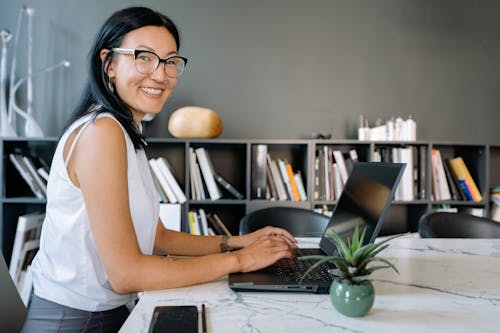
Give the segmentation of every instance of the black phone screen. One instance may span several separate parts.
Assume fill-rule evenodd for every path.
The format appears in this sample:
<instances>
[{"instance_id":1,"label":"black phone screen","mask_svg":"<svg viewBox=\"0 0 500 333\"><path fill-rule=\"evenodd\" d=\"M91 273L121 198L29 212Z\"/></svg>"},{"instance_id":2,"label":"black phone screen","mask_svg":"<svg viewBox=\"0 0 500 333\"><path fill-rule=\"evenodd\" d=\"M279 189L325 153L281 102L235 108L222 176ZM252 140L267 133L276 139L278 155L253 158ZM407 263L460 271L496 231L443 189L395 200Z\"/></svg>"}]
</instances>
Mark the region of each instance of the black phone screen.
<instances>
[{"instance_id":1,"label":"black phone screen","mask_svg":"<svg viewBox=\"0 0 500 333\"><path fill-rule=\"evenodd\" d=\"M195 306L158 306L154 309L149 332L156 333L198 333L198 308Z\"/></svg>"}]
</instances>

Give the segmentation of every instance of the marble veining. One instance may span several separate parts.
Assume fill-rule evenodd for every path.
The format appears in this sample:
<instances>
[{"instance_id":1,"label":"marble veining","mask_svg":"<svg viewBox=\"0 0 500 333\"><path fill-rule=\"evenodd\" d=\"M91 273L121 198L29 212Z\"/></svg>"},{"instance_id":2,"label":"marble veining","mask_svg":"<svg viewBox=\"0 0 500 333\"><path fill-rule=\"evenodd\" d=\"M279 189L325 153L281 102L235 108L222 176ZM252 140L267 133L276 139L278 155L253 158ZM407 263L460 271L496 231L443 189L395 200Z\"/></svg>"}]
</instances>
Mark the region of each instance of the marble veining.
<instances>
[{"instance_id":1,"label":"marble veining","mask_svg":"<svg viewBox=\"0 0 500 333\"><path fill-rule=\"evenodd\" d=\"M396 265L400 274L388 269L375 272L373 278L376 294L375 305L364 318L349 318L341 315L333 309L328 295L270 292L234 292L228 288L226 279L191 287L144 293L120 332L148 332L152 312L155 305L206 305L208 332L213 333L237 332L252 333L299 332L303 333L342 332L366 333L371 332L427 332L500 332L500 239L421 239L412 234L391 241L390 247L381 255ZM318 243L318 239L301 239L301 247L311 247Z\"/></svg>"}]
</instances>

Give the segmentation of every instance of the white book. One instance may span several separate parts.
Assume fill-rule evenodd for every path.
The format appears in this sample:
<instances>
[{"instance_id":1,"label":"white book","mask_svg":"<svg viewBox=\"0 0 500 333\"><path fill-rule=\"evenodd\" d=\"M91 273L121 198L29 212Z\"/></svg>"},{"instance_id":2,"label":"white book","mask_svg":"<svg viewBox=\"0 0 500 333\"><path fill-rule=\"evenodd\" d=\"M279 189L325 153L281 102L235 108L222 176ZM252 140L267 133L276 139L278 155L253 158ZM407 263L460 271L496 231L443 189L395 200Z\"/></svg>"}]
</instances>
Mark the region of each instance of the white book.
<instances>
[{"instance_id":1,"label":"white book","mask_svg":"<svg viewBox=\"0 0 500 333\"><path fill-rule=\"evenodd\" d=\"M392 162L397 163L401 163L401 153L400 149L402 148L393 147L391 150L392 158ZM402 189L403 183L401 180L398 186L395 191L394 198L395 202L396 201L402 200Z\"/></svg>"},{"instance_id":2,"label":"white book","mask_svg":"<svg viewBox=\"0 0 500 333\"><path fill-rule=\"evenodd\" d=\"M13 164L18 171L21 176L25 181L28 185L31 190L36 197L41 199L45 199L45 196L43 192L39 188L36 184L35 181L22 160L22 159L21 155L17 154L12 154L12 153L8 155L10 159Z\"/></svg>"},{"instance_id":3,"label":"white book","mask_svg":"<svg viewBox=\"0 0 500 333\"><path fill-rule=\"evenodd\" d=\"M173 175L170 169L170 167L167 161L164 157L160 157L156 159L156 160L160 169L160 170L165 177L167 181L174 193L177 198L177 199L181 204L185 202L186 198L184 193L179 184Z\"/></svg>"},{"instance_id":4,"label":"white book","mask_svg":"<svg viewBox=\"0 0 500 333\"><path fill-rule=\"evenodd\" d=\"M49 179L49 175L46 170L42 167L41 167L37 169L38 174L39 174L47 183Z\"/></svg>"},{"instance_id":5,"label":"white book","mask_svg":"<svg viewBox=\"0 0 500 333\"><path fill-rule=\"evenodd\" d=\"M279 169L281 175L288 195L286 196L292 200L294 199L293 193L287 171L286 170L286 164L284 160L278 159L277 162Z\"/></svg>"},{"instance_id":6,"label":"white book","mask_svg":"<svg viewBox=\"0 0 500 333\"><path fill-rule=\"evenodd\" d=\"M307 195L305 190L304 183L303 183L300 171L299 171L294 174L294 177L298 191L300 196L300 200L302 201L306 201L307 199Z\"/></svg>"},{"instance_id":7,"label":"white book","mask_svg":"<svg viewBox=\"0 0 500 333\"><path fill-rule=\"evenodd\" d=\"M338 165L335 163L333 164L334 176L334 190L335 200L338 200L342 192L344 185L343 185L339 169Z\"/></svg>"},{"instance_id":8,"label":"white book","mask_svg":"<svg viewBox=\"0 0 500 333\"><path fill-rule=\"evenodd\" d=\"M326 201L333 200L333 198L331 198L330 191L330 178L331 174L330 169L330 162L329 155L330 157L329 151L329 147L327 146L323 146L324 164L323 162L324 174L324 179L325 195L325 199Z\"/></svg>"},{"instance_id":9,"label":"white book","mask_svg":"<svg viewBox=\"0 0 500 333\"><path fill-rule=\"evenodd\" d=\"M342 152L338 150L334 150L333 153L333 155L338 166L343 185L346 183L348 176L347 168L345 162Z\"/></svg>"},{"instance_id":10,"label":"white book","mask_svg":"<svg viewBox=\"0 0 500 333\"><path fill-rule=\"evenodd\" d=\"M25 306L28 306L30 299L31 294L33 290L33 282L31 269L31 265L29 265L26 270L26 271L23 272L23 277L19 284L18 291Z\"/></svg>"},{"instance_id":11,"label":"white book","mask_svg":"<svg viewBox=\"0 0 500 333\"><path fill-rule=\"evenodd\" d=\"M207 217L206 219L206 214L203 208L200 208L198 211L199 218L200 220L201 230L201 234L204 235L209 235Z\"/></svg>"},{"instance_id":12,"label":"white book","mask_svg":"<svg viewBox=\"0 0 500 333\"><path fill-rule=\"evenodd\" d=\"M204 186L200 169L199 165L196 161L195 166L195 176L198 199L199 200L205 200L206 198L205 189L204 191Z\"/></svg>"},{"instance_id":13,"label":"white book","mask_svg":"<svg viewBox=\"0 0 500 333\"><path fill-rule=\"evenodd\" d=\"M26 167L26 168L31 175L36 185L46 198L47 190L46 184L44 181L39 174L38 175L37 169L33 162L30 158L26 156L22 156L22 161Z\"/></svg>"},{"instance_id":14,"label":"white book","mask_svg":"<svg viewBox=\"0 0 500 333\"><path fill-rule=\"evenodd\" d=\"M44 213L32 213L19 216L16 231L15 236L9 268L9 272L13 280L15 279L18 274L20 270L21 262L21 256L24 244L28 241L34 239L38 238L45 215Z\"/></svg>"},{"instance_id":15,"label":"white book","mask_svg":"<svg viewBox=\"0 0 500 333\"><path fill-rule=\"evenodd\" d=\"M169 202L172 203L177 203L178 201L166 178L162 172L161 171L157 161L153 158L148 161L154 175L157 179Z\"/></svg>"},{"instance_id":16,"label":"white book","mask_svg":"<svg viewBox=\"0 0 500 333\"><path fill-rule=\"evenodd\" d=\"M221 199L222 195L217 185L212 171L213 169L211 162L206 150L202 147L194 149L195 151L201 171L211 199L214 200Z\"/></svg>"},{"instance_id":17,"label":"white book","mask_svg":"<svg viewBox=\"0 0 500 333\"><path fill-rule=\"evenodd\" d=\"M19 269L16 274L16 275L13 279L16 284L19 292L20 288L19 282L21 277L25 277L24 275L28 266L30 265L33 258L39 248L40 243L40 239L33 239L24 243L21 253L19 263Z\"/></svg>"},{"instance_id":18,"label":"white book","mask_svg":"<svg viewBox=\"0 0 500 333\"><path fill-rule=\"evenodd\" d=\"M176 231L181 231L181 204L175 204L163 203L160 204L159 215L161 221L165 228Z\"/></svg>"},{"instance_id":19,"label":"white book","mask_svg":"<svg viewBox=\"0 0 500 333\"><path fill-rule=\"evenodd\" d=\"M414 192L413 169L414 171L413 162L413 147L409 147L405 148L399 148L399 155L401 163L406 163L406 166L402 176L401 182L400 182L399 186L401 189L400 196L401 194L400 200L405 201L410 201L414 200Z\"/></svg>"},{"instance_id":20,"label":"white book","mask_svg":"<svg viewBox=\"0 0 500 333\"><path fill-rule=\"evenodd\" d=\"M437 154L437 163L438 183L439 191L441 196L440 200L451 200L451 195L443 164L441 154L439 150L436 150Z\"/></svg>"}]
</instances>

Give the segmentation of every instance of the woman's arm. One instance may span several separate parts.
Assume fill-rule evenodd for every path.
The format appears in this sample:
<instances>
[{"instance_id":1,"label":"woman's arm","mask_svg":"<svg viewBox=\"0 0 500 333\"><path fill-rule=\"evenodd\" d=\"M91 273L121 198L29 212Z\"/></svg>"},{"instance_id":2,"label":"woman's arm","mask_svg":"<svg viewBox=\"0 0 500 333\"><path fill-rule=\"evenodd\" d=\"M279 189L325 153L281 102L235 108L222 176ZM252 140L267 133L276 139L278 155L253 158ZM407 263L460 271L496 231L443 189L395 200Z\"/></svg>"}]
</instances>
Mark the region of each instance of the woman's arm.
<instances>
[{"instance_id":1,"label":"woman's arm","mask_svg":"<svg viewBox=\"0 0 500 333\"><path fill-rule=\"evenodd\" d=\"M68 168L68 172L73 183L81 189L89 217L91 228L96 244L99 257L115 291L119 293L125 293L185 286L210 281L221 277L231 272L256 270L269 265L281 258L292 256L290 247L283 237L262 234L260 238L245 248L231 253L222 253L187 259L178 259L142 254L136 236L131 218L128 198L127 159L124 134L120 126L112 119L104 117L87 127L76 146ZM182 249L183 245L179 241L179 236L171 232L166 232L166 241L172 241L177 249ZM212 241L211 252L216 252L217 242ZM196 251L201 252L201 246L190 245Z\"/></svg>"},{"instance_id":2,"label":"woman's arm","mask_svg":"<svg viewBox=\"0 0 500 333\"><path fill-rule=\"evenodd\" d=\"M155 252L159 254L181 255L194 256L212 254L225 252L225 248L222 243L227 241L226 245L232 250L237 250L245 247L263 237L270 236L278 236L282 237L284 241L288 243L291 248L296 248L296 239L284 229L272 227L267 227L250 234L239 236L231 236L227 239L223 240L222 236L203 236L193 235L183 232L179 232L171 230L165 228L159 219L155 241Z\"/></svg>"}]
</instances>

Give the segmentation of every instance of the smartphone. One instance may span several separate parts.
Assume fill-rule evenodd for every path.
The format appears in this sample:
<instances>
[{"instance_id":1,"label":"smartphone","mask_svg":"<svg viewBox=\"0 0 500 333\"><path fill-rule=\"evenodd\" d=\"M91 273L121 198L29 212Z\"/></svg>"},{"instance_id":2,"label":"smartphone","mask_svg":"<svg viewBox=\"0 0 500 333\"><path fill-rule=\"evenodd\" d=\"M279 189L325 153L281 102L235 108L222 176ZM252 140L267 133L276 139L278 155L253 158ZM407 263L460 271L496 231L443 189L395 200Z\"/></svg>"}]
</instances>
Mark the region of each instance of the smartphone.
<instances>
[{"instance_id":1,"label":"smartphone","mask_svg":"<svg viewBox=\"0 0 500 333\"><path fill-rule=\"evenodd\" d=\"M198 333L198 310L197 306L156 306L153 312L149 332L152 333Z\"/></svg>"}]
</instances>

